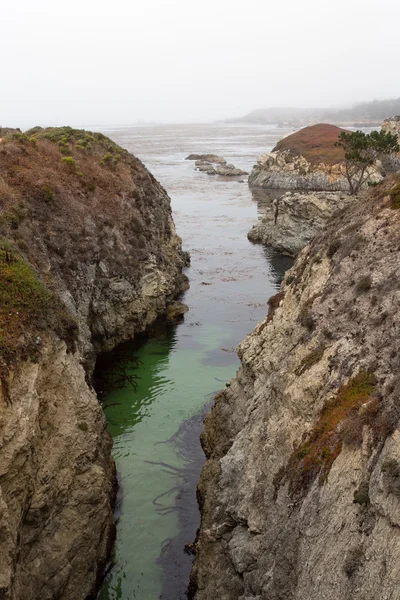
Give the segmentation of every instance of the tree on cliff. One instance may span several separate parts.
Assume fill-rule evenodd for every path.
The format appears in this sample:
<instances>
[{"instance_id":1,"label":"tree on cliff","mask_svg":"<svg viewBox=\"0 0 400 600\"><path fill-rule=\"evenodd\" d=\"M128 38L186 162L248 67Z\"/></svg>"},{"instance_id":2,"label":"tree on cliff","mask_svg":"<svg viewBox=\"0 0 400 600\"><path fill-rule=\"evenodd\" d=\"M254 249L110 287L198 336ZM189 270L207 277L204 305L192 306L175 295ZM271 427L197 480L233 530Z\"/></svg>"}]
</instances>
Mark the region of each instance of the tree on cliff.
<instances>
[{"instance_id":1,"label":"tree on cliff","mask_svg":"<svg viewBox=\"0 0 400 600\"><path fill-rule=\"evenodd\" d=\"M368 168L373 166L375 162L379 157L392 154L400 151L400 147L396 136L389 132L381 131L372 131L369 135L361 131L357 131L353 133L342 132L334 146L343 148L345 155L346 176L349 183L349 191L351 195L356 195L369 176Z\"/></svg>"}]
</instances>

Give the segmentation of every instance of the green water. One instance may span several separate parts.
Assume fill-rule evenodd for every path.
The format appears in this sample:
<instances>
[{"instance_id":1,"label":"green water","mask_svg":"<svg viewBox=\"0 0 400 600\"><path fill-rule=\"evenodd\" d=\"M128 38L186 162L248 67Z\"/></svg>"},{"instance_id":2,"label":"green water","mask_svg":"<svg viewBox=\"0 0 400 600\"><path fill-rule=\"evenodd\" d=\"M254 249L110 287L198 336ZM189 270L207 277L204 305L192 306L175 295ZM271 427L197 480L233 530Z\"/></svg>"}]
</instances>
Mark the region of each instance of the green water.
<instances>
[{"instance_id":1,"label":"green water","mask_svg":"<svg viewBox=\"0 0 400 600\"><path fill-rule=\"evenodd\" d=\"M169 509L173 507L180 475L157 462L179 468L184 467L184 461L174 443L155 443L168 440L177 432L181 423L197 414L221 386L221 381L229 380L234 374L236 367L236 358L231 354L230 364L223 366L212 366L206 360L209 352L222 344L224 337L223 332L217 328L209 328L206 335L199 337L194 344L177 344L176 332L172 330L146 342L135 354L141 362L138 367L127 371L139 376L137 390L130 387L110 393L103 405L114 440L114 457L121 475L122 509L118 524L118 539L115 552L116 565L111 578L105 583L100 599L136 598L143 600L153 600L158 598L162 591L162 568L157 562L163 542L175 536L179 525L177 514ZM171 493L161 496L155 506L152 501L172 488Z\"/></svg>"},{"instance_id":2,"label":"green water","mask_svg":"<svg viewBox=\"0 0 400 600\"><path fill-rule=\"evenodd\" d=\"M131 364L130 371L139 377L137 389L127 388L110 393L104 399L104 408L114 443L114 455L120 480L117 514L117 535L113 558L114 564L100 592L100 600L184 600L193 556L184 553L185 545L194 541L200 518L196 500L196 485L204 459L199 440L202 421L200 414L226 382L234 376L238 365L235 347L266 315L268 298L276 292L284 272L293 262L261 246L252 245L247 238L247 233L256 219L258 206L263 204L262 194L253 198L249 186L236 180L212 177L195 171L192 163L183 159L191 152L214 152L250 171L258 155L272 147L282 133L280 129L263 133L261 129L222 125L198 126L171 126L120 128L110 134L113 139L140 157L170 193L175 224L184 246L191 253L191 266L187 271L191 286L184 298L190 309L180 324L160 331L131 353L142 360L137 369Z\"/></svg>"}]
</instances>

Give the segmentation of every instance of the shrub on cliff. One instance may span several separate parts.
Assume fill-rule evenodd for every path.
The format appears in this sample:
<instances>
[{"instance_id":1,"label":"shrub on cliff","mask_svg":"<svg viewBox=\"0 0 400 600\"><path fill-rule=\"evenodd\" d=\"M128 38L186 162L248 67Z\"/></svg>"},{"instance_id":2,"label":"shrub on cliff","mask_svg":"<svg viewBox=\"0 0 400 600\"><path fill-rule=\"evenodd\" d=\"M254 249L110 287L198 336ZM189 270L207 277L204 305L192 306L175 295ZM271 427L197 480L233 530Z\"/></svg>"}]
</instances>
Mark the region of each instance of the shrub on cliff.
<instances>
[{"instance_id":1,"label":"shrub on cliff","mask_svg":"<svg viewBox=\"0 0 400 600\"><path fill-rule=\"evenodd\" d=\"M0 380L4 377L10 365L20 356L34 358L40 347L41 338L39 334L48 328L54 331L72 345L77 329L76 323L66 311L61 301L38 277L35 271L21 255L17 253L7 241L3 240L0 244Z\"/></svg>"},{"instance_id":2,"label":"shrub on cliff","mask_svg":"<svg viewBox=\"0 0 400 600\"><path fill-rule=\"evenodd\" d=\"M346 175L349 185L349 194L356 195L368 178L368 168L373 166L379 157L392 154L400 151L400 147L396 136L389 132L381 131L372 131L369 135L361 131L357 131L353 133L341 132L335 146L343 149L345 154Z\"/></svg>"}]
</instances>

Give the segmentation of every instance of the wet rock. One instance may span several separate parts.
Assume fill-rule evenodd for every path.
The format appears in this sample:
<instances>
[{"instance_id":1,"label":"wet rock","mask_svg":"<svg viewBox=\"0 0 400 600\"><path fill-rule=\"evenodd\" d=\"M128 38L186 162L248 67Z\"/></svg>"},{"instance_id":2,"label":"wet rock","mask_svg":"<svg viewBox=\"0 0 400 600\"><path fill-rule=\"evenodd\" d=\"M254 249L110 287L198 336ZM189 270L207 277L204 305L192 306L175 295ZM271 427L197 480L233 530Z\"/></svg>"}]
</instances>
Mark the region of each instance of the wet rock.
<instances>
[{"instance_id":1,"label":"wet rock","mask_svg":"<svg viewBox=\"0 0 400 600\"><path fill-rule=\"evenodd\" d=\"M167 320L172 321L178 320L178 319L182 318L185 313L189 311L189 307L185 304L176 301L169 305L167 309L166 316Z\"/></svg>"},{"instance_id":2,"label":"wet rock","mask_svg":"<svg viewBox=\"0 0 400 600\"><path fill-rule=\"evenodd\" d=\"M248 175L248 172L245 171L241 169L237 168L232 164L226 164L228 165L223 165L215 168L215 172L220 175L225 176L239 176Z\"/></svg>"}]
</instances>

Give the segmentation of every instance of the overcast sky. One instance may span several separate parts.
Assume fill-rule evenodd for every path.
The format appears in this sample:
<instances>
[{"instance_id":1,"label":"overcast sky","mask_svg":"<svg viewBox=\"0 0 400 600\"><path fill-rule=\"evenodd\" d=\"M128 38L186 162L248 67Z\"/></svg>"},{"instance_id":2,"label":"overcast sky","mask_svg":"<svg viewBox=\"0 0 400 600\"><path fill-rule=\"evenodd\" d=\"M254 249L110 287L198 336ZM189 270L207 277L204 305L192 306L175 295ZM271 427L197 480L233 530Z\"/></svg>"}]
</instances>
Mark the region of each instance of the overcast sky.
<instances>
[{"instance_id":1,"label":"overcast sky","mask_svg":"<svg viewBox=\"0 0 400 600\"><path fill-rule=\"evenodd\" d=\"M400 97L400 0L67 0L2 0L0 16L0 125L25 127L37 124L124 124L145 121L185 122L217 119L241 115L253 109L271 106L334 106L366 100Z\"/></svg>"}]
</instances>

